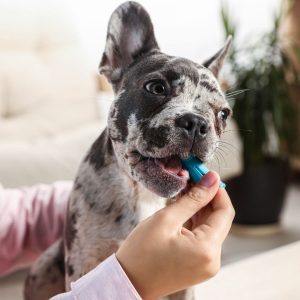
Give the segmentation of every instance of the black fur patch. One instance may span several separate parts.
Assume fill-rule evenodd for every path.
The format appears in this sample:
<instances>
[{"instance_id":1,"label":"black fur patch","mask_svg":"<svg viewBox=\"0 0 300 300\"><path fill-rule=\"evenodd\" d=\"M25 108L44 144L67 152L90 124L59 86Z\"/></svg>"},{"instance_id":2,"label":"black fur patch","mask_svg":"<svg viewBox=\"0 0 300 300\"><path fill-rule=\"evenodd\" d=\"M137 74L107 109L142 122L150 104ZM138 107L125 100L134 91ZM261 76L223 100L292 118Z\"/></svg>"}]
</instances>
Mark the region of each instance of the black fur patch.
<instances>
[{"instance_id":1,"label":"black fur patch","mask_svg":"<svg viewBox=\"0 0 300 300\"><path fill-rule=\"evenodd\" d=\"M73 189L74 191L79 190L82 188L82 184L79 182L78 177L76 177L73 187Z\"/></svg>"},{"instance_id":2,"label":"black fur patch","mask_svg":"<svg viewBox=\"0 0 300 300\"><path fill-rule=\"evenodd\" d=\"M114 206L114 202L111 202L110 204L105 211L105 214L110 214Z\"/></svg>"},{"instance_id":3,"label":"black fur patch","mask_svg":"<svg viewBox=\"0 0 300 300\"><path fill-rule=\"evenodd\" d=\"M209 76L206 74L201 74L200 77L201 80L209 80Z\"/></svg>"},{"instance_id":4,"label":"black fur patch","mask_svg":"<svg viewBox=\"0 0 300 300\"><path fill-rule=\"evenodd\" d=\"M68 210L67 217L67 218L65 230L65 240L67 249L70 250L73 242L77 234L76 224L77 222L77 217L76 213L70 213Z\"/></svg>"},{"instance_id":5,"label":"black fur patch","mask_svg":"<svg viewBox=\"0 0 300 300\"><path fill-rule=\"evenodd\" d=\"M90 209L93 209L95 207L96 203L94 202L88 202Z\"/></svg>"},{"instance_id":6,"label":"black fur patch","mask_svg":"<svg viewBox=\"0 0 300 300\"><path fill-rule=\"evenodd\" d=\"M202 86L208 90L208 91L212 93L213 92L217 92L218 94L218 92L217 88L212 85L207 81L201 81L200 84Z\"/></svg>"},{"instance_id":7,"label":"black fur patch","mask_svg":"<svg viewBox=\"0 0 300 300\"><path fill-rule=\"evenodd\" d=\"M170 132L170 128L167 126L162 125L162 126L152 128L146 127L145 128L143 132L143 137L148 143L148 149L146 150L151 151L154 147L158 148L162 148L165 147L168 142L168 136Z\"/></svg>"},{"instance_id":8,"label":"black fur patch","mask_svg":"<svg viewBox=\"0 0 300 300\"><path fill-rule=\"evenodd\" d=\"M54 262L54 264L62 275L66 274L65 273L64 255L64 249L63 242L61 242L59 248L59 255L56 256Z\"/></svg>"},{"instance_id":9,"label":"black fur patch","mask_svg":"<svg viewBox=\"0 0 300 300\"><path fill-rule=\"evenodd\" d=\"M174 97L178 96L181 93L183 93L185 85L185 83L186 82L178 80L180 79L180 74L171 70L169 70L164 74L168 81L171 86L171 96Z\"/></svg>"},{"instance_id":10,"label":"black fur patch","mask_svg":"<svg viewBox=\"0 0 300 300\"><path fill-rule=\"evenodd\" d=\"M74 268L69 262L67 265L67 272L68 276L72 276L74 273Z\"/></svg>"},{"instance_id":11,"label":"black fur patch","mask_svg":"<svg viewBox=\"0 0 300 300\"><path fill-rule=\"evenodd\" d=\"M195 64L187 59L183 58L177 58L175 61L171 62L170 67L175 70L178 74L183 75L187 77L192 81L195 86L197 86L199 82L199 74L198 69Z\"/></svg>"},{"instance_id":12,"label":"black fur patch","mask_svg":"<svg viewBox=\"0 0 300 300\"><path fill-rule=\"evenodd\" d=\"M101 169L105 164L106 154L112 155L113 151L111 141L108 136L107 129L107 127L102 133L98 139L94 142L88 154L85 159L85 161L89 161L95 168L97 170Z\"/></svg>"},{"instance_id":13,"label":"black fur patch","mask_svg":"<svg viewBox=\"0 0 300 300\"><path fill-rule=\"evenodd\" d=\"M164 73L164 74L168 81L171 83L176 80L178 80L180 78L180 74L179 73L174 71L175 70L169 70Z\"/></svg>"},{"instance_id":14,"label":"black fur patch","mask_svg":"<svg viewBox=\"0 0 300 300\"><path fill-rule=\"evenodd\" d=\"M109 138L113 141L125 142L127 137L128 133L127 123L123 117L124 112L122 110L122 113L118 113L119 110L117 109L118 107L123 104L119 104L119 100L118 99L118 104L114 107L111 109L109 117L110 119L114 119L115 121L115 123L114 124L117 129L117 132L114 131L116 130L111 131L110 128L107 129ZM126 118L130 117L129 116L128 112L126 112ZM129 104L128 107L130 104L129 102Z\"/></svg>"},{"instance_id":15,"label":"black fur patch","mask_svg":"<svg viewBox=\"0 0 300 300\"><path fill-rule=\"evenodd\" d=\"M115 141L123 142L123 144L126 140L128 135L128 132L127 121L132 111L127 109L131 107L131 103L127 103L125 110L120 113L116 114L115 119L115 123L114 123L118 130L118 135L116 136L115 134L114 136L110 133L111 138ZM119 111L123 109L124 109L124 107L123 103L118 103ZM124 119L124 113L126 113L126 117ZM123 100L118 100L121 101L125 101Z\"/></svg>"},{"instance_id":16,"label":"black fur patch","mask_svg":"<svg viewBox=\"0 0 300 300\"><path fill-rule=\"evenodd\" d=\"M121 221L124 217L124 216L122 213L116 217L115 222L116 223L120 223Z\"/></svg>"}]
</instances>

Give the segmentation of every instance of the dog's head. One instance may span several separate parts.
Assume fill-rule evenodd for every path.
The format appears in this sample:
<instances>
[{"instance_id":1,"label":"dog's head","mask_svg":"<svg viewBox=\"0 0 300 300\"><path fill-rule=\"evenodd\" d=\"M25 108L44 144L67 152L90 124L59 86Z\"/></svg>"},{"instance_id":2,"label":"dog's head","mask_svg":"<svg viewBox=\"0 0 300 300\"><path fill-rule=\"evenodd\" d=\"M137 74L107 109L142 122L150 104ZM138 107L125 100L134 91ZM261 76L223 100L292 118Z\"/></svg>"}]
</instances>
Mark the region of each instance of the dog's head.
<instances>
[{"instance_id":1,"label":"dog's head","mask_svg":"<svg viewBox=\"0 0 300 300\"><path fill-rule=\"evenodd\" d=\"M101 73L105 75L112 84L116 97L111 107L108 122L108 131L120 166L135 180L141 183L152 191L163 197L170 197L174 196L186 187L189 177L187 171L182 170L181 163L179 157L184 157L191 153L204 162L208 161L213 155L216 149L217 143L225 127L227 118L230 114L231 110L217 81L217 77L230 43L229 39L224 47L211 58L201 65L184 58L170 56L161 52L158 47L149 15L142 6L134 2L126 2L116 9L109 21L106 46L99 68Z\"/></svg>"}]
</instances>

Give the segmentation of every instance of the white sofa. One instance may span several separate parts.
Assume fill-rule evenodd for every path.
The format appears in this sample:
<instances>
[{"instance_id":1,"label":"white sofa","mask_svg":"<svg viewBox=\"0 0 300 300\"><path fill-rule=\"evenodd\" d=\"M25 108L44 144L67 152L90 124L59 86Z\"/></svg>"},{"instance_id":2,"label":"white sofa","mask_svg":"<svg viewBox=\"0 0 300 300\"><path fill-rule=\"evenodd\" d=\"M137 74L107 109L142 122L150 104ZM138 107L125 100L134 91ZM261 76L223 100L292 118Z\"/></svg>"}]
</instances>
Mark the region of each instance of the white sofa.
<instances>
[{"instance_id":1,"label":"white sofa","mask_svg":"<svg viewBox=\"0 0 300 300\"><path fill-rule=\"evenodd\" d=\"M76 29L62 0L25 0L0 0L0 182L5 186L10 187L41 182L49 182L60 179L72 179L78 164L86 149L102 128L96 101L96 76L91 72L77 36Z\"/></svg>"}]
</instances>

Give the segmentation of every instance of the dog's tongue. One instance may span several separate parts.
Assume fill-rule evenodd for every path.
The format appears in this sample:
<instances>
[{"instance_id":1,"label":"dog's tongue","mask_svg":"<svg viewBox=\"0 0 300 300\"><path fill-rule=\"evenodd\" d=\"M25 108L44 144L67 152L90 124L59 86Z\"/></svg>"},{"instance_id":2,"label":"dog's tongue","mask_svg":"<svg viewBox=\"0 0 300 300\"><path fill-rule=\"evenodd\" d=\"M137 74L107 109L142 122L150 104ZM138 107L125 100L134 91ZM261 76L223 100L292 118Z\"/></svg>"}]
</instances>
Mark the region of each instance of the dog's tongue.
<instances>
[{"instance_id":1,"label":"dog's tongue","mask_svg":"<svg viewBox=\"0 0 300 300\"><path fill-rule=\"evenodd\" d=\"M176 175L181 172L182 168L182 165L180 160L179 157L170 157L168 158L163 158L158 160L158 163L167 171Z\"/></svg>"}]
</instances>

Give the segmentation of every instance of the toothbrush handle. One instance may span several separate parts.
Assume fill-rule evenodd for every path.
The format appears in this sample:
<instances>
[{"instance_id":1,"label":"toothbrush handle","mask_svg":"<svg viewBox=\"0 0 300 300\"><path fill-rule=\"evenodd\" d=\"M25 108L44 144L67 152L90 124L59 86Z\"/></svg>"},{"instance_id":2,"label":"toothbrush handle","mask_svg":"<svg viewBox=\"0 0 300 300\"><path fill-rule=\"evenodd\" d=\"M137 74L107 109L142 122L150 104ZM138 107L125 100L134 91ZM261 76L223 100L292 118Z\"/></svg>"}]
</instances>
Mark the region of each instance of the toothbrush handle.
<instances>
[{"instance_id":1,"label":"toothbrush handle","mask_svg":"<svg viewBox=\"0 0 300 300\"><path fill-rule=\"evenodd\" d=\"M184 169L188 170L191 178L194 183L198 183L205 174L209 172L209 169L199 160L195 157L189 157L188 159L182 160L182 165ZM226 188L226 184L225 183L221 181L220 184L220 188Z\"/></svg>"}]
</instances>

